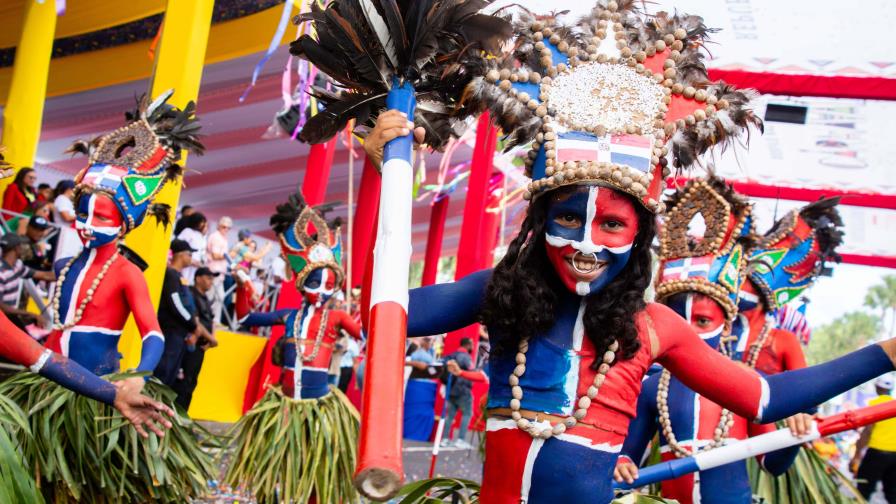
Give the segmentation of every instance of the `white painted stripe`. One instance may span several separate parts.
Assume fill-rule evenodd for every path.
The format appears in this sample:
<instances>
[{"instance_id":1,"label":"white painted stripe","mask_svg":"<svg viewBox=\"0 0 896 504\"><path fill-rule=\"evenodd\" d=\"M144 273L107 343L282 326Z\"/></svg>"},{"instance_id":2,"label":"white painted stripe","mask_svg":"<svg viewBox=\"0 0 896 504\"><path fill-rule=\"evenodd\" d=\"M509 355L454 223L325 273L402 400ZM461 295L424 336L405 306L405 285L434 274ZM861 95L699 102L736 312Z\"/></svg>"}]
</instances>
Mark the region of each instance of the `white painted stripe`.
<instances>
[{"instance_id":1,"label":"white painted stripe","mask_svg":"<svg viewBox=\"0 0 896 504\"><path fill-rule=\"evenodd\" d=\"M73 322L76 311L76 308L79 304L79 295L81 287L86 275L94 261L97 253L96 249L90 249L84 266L77 276L64 318L64 324L67 325ZM71 329L63 331L60 341L60 348L63 356L69 356L69 347L70 343ZM59 284L56 288L63 288Z\"/></svg>"},{"instance_id":2,"label":"white painted stripe","mask_svg":"<svg viewBox=\"0 0 896 504\"><path fill-rule=\"evenodd\" d=\"M412 252L411 237L412 195L413 175L410 160L394 158L386 161L383 165L377 236L375 245L371 297L370 303L371 309L378 303L389 301L397 303L407 311L408 301L408 289L406 280L409 274L410 257Z\"/></svg>"},{"instance_id":3,"label":"white painted stripe","mask_svg":"<svg viewBox=\"0 0 896 504\"><path fill-rule=\"evenodd\" d=\"M770 399L770 389L768 384L765 378L760 375L759 377L761 388L760 404L758 409L756 418L757 422L761 423L765 408L767 407Z\"/></svg>"},{"instance_id":4,"label":"white painted stripe","mask_svg":"<svg viewBox=\"0 0 896 504\"><path fill-rule=\"evenodd\" d=\"M531 488L531 481L534 465L540 451L544 444L545 440L538 438L533 438L527 453L521 484L520 494L521 502L524 503L528 502L529 493ZM542 428L551 428L548 422L536 422Z\"/></svg>"},{"instance_id":5,"label":"white painted stripe","mask_svg":"<svg viewBox=\"0 0 896 504\"><path fill-rule=\"evenodd\" d=\"M34 373L38 373L44 367L46 363L52 356L53 352L49 349L45 349L34 363L29 366L29 369Z\"/></svg>"},{"instance_id":6,"label":"white painted stripe","mask_svg":"<svg viewBox=\"0 0 896 504\"><path fill-rule=\"evenodd\" d=\"M114 330L112 329L93 326L79 325L72 327L69 331L74 333L83 332L94 332L112 336L118 336L122 334L122 330Z\"/></svg>"},{"instance_id":7,"label":"white painted stripe","mask_svg":"<svg viewBox=\"0 0 896 504\"><path fill-rule=\"evenodd\" d=\"M724 328L724 322L714 330L702 333L697 334L704 340L708 340L720 335Z\"/></svg>"},{"instance_id":8,"label":"white painted stripe","mask_svg":"<svg viewBox=\"0 0 896 504\"><path fill-rule=\"evenodd\" d=\"M583 317L586 306L584 298L580 303L576 318L572 335L572 348L566 351L569 357L569 365L564 382L564 390L567 398L566 405L562 408L562 412L566 415L571 415L576 407L577 393L577 389L579 381L579 374L581 366L581 358L579 354L581 350L584 336L584 330Z\"/></svg>"},{"instance_id":9,"label":"white painted stripe","mask_svg":"<svg viewBox=\"0 0 896 504\"><path fill-rule=\"evenodd\" d=\"M164 342L165 338L163 334L157 331L151 331L142 337L142 341L144 341L144 342L148 339L152 337L154 337L158 338Z\"/></svg>"},{"instance_id":10,"label":"white painted stripe","mask_svg":"<svg viewBox=\"0 0 896 504\"><path fill-rule=\"evenodd\" d=\"M571 240L548 234L546 234L546 239L547 243L555 247L571 246L584 254L598 253L607 250L613 253L619 254L627 252L632 248L633 242L619 247L607 247L587 242Z\"/></svg>"},{"instance_id":11,"label":"white painted stripe","mask_svg":"<svg viewBox=\"0 0 896 504\"><path fill-rule=\"evenodd\" d=\"M517 429L517 423L511 419L488 418L486 424L486 431L495 431L507 429Z\"/></svg>"},{"instance_id":12,"label":"white painted stripe","mask_svg":"<svg viewBox=\"0 0 896 504\"><path fill-rule=\"evenodd\" d=\"M608 443L603 443L593 444L593 442L590 438L582 436L564 433L553 437L559 440L588 448L592 450L610 453L620 453L622 448L622 444L613 445Z\"/></svg>"}]
</instances>

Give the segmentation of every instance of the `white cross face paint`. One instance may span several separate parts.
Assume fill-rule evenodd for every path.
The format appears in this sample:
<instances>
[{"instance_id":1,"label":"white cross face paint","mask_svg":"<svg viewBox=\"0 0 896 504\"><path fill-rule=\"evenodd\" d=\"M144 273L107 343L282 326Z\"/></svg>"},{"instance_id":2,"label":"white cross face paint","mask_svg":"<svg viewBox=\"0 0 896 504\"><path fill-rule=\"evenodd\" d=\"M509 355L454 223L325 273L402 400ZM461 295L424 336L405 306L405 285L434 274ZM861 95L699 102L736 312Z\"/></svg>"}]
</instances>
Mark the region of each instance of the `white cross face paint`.
<instances>
[{"instance_id":1,"label":"white cross face paint","mask_svg":"<svg viewBox=\"0 0 896 504\"><path fill-rule=\"evenodd\" d=\"M308 300L312 303L324 302L336 292L336 274L327 267L316 269L309 273L300 289Z\"/></svg>"},{"instance_id":2,"label":"white cross face paint","mask_svg":"<svg viewBox=\"0 0 896 504\"><path fill-rule=\"evenodd\" d=\"M112 242L120 236L122 228L122 217L115 203L108 197L95 194L84 195L79 199L75 227L86 248L97 248Z\"/></svg>"},{"instance_id":3,"label":"white cross face paint","mask_svg":"<svg viewBox=\"0 0 896 504\"><path fill-rule=\"evenodd\" d=\"M573 192L562 193L549 203L547 210L546 237L547 254L564 285L570 290L582 296L593 294L601 289L618 275L627 263L638 229L638 218L632 199L614 190L594 185L590 186L576 186Z\"/></svg>"}]
</instances>

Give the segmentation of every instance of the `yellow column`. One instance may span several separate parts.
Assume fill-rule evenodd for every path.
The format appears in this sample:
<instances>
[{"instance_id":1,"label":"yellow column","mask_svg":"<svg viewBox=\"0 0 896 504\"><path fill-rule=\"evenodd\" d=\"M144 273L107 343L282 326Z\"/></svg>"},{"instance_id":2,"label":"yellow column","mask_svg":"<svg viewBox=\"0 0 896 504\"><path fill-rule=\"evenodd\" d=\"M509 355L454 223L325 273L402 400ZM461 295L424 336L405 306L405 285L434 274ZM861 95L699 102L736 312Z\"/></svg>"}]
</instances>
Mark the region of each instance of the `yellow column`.
<instances>
[{"instance_id":1,"label":"yellow column","mask_svg":"<svg viewBox=\"0 0 896 504\"><path fill-rule=\"evenodd\" d=\"M168 103L183 108L189 101L197 99L200 85L214 4L214 0L168 0L162 35L160 41L149 95L155 97L169 89L176 90ZM172 226L165 227L158 225L155 219L147 218L141 226L131 232L126 239L126 244L137 252L149 265L145 275L153 305L158 306L167 262ZM134 368L139 361L140 336L132 318L126 326L119 348L124 357L122 368ZM181 187L181 180L166 184L153 201L170 205L172 221L178 204ZM186 152L180 162L186 163Z\"/></svg>"},{"instance_id":2,"label":"yellow column","mask_svg":"<svg viewBox=\"0 0 896 504\"><path fill-rule=\"evenodd\" d=\"M57 18L55 0L47 0L41 3L33 0L24 1L24 15L22 21L22 31L16 51L12 77L6 107L3 114L3 128L1 144L6 146L5 158L18 170L20 167L33 165L40 133L50 63ZM0 195L12 179L8 178L0 181Z\"/></svg>"}]
</instances>

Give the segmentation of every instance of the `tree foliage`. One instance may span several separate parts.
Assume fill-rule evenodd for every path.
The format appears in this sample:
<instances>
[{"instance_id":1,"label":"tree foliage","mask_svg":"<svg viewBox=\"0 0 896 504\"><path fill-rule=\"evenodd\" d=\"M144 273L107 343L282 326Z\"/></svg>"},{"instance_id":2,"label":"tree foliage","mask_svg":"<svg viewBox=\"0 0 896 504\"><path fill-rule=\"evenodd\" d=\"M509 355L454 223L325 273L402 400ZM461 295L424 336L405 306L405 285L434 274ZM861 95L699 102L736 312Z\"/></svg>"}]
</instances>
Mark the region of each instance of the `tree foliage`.
<instances>
[{"instance_id":1,"label":"tree foliage","mask_svg":"<svg viewBox=\"0 0 896 504\"><path fill-rule=\"evenodd\" d=\"M830 323L816 328L813 332L811 341L806 351L807 362L811 365L818 364L843 355L857 349L874 340L880 334L882 326L880 317L863 312L855 311L846 314Z\"/></svg>"},{"instance_id":2,"label":"tree foliage","mask_svg":"<svg viewBox=\"0 0 896 504\"><path fill-rule=\"evenodd\" d=\"M866 294L864 304L867 306L881 311L881 318L885 320L889 313L890 319L890 336L892 336L896 325L896 275L887 275L882 278L882 283L871 287Z\"/></svg>"}]
</instances>

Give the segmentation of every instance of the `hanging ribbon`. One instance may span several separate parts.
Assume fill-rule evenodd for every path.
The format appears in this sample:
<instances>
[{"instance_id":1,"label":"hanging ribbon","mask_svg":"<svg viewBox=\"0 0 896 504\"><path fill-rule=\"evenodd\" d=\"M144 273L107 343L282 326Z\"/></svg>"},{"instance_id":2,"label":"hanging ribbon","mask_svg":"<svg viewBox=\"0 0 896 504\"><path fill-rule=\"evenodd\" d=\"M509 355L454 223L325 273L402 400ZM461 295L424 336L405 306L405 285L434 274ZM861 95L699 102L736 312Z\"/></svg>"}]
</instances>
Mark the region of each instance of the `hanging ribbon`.
<instances>
[{"instance_id":1,"label":"hanging ribbon","mask_svg":"<svg viewBox=\"0 0 896 504\"><path fill-rule=\"evenodd\" d=\"M286 0L284 3L283 11L276 31L271 41L265 54L254 68L251 82L240 97L238 102L242 103L247 97L250 91L255 85L260 74L264 66L278 48L288 26L290 21L294 0Z\"/></svg>"},{"instance_id":2,"label":"hanging ribbon","mask_svg":"<svg viewBox=\"0 0 896 504\"><path fill-rule=\"evenodd\" d=\"M164 24L164 19L160 24L160 25L152 41L148 50L148 56L151 61L154 61L156 49L159 43L161 37Z\"/></svg>"}]
</instances>

